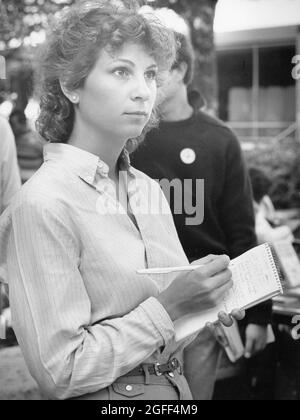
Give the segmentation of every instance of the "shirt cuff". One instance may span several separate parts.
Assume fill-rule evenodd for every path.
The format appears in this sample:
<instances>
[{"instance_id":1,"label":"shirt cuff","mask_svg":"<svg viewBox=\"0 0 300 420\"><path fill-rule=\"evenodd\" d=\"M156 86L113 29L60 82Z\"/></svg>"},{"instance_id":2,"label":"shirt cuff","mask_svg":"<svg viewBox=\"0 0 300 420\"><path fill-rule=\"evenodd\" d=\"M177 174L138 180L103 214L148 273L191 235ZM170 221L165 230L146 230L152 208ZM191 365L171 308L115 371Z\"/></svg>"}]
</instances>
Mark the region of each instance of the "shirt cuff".
<instances>
[{"instance_id":1,"label":"shirt cuff","mask_svg":"<svg viewBox=\"0 0 300 420\"><path fill-rule=\"evenodd\" d=\"M164 341L165 346L173 340L175 339L175 329L174 324L171 319L168 313L160 302L155 298L151 297L141 304L140 306L146 314L150 319L155 327L162 337Z\"/></svg>"}]
</instances>

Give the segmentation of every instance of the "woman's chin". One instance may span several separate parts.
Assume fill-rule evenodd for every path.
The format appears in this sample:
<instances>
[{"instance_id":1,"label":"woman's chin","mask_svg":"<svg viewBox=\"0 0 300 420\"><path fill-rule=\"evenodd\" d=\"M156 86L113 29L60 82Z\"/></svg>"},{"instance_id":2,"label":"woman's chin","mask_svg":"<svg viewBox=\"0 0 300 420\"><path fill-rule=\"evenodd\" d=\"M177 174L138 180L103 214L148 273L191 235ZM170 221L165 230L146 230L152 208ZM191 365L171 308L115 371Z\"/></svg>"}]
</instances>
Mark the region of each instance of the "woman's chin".
<instances>
[{"instance_id":1,"label":"woman's chin","mask_svg":"<svg viewBox=\"0 0 300 420\"><path fill-rule=\"evenodd\" d=\"M126 130L126 137L127 139L139 137L142 133L144 129L145 126L140 126L135 128L131 127L130 129Z\"/></svg>"}]
</instances>

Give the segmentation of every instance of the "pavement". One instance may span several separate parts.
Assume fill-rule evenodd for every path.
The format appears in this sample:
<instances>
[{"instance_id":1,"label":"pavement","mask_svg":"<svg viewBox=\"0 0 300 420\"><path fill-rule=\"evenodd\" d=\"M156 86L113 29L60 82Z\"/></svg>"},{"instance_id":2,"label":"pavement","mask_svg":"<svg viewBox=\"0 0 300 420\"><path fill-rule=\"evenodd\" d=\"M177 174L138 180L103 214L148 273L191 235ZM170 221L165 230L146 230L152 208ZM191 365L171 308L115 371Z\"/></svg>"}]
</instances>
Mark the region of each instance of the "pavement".
<instances>
[{"instance_id":1,"label":"pavement","mask_svg":"<svg viewBox=\"0 0 300 420\"><path fill-rule=\"evenodd\" d=\"M36 383L31 376L27 368L19 347L17 346L0 349L0 400L42 400L43 398Z\"/></svg>"}]
</instances>

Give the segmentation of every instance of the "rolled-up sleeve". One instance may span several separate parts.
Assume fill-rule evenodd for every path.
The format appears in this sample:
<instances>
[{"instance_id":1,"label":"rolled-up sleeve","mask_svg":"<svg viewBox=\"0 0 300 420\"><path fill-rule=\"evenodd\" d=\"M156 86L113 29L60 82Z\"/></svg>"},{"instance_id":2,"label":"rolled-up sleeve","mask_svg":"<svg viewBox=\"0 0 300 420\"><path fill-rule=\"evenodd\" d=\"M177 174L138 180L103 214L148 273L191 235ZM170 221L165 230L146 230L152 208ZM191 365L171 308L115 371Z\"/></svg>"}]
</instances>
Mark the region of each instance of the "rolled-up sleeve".
<instances>
[{"instance_id":1,"label":"rolled-up sleeve","mask_svg":"<svg viewBox=\"0 0 300 420\"><path fill-rule=\"evenodd\" d=\"M43 391L52 398L63 399L93 392L106 387L144 361L156 351L174 339L174 326L168 314L155 297L150 297L137 305L137 307L123 317L104 320L91 326L91 303L80 270L80 259L81 247L80 238L72 221L59 206L45 200L36 202L32 199L26 201L12 211L12 226L8 245L7 262L10 281L10 298L14 329L29 369Z\"/></svg>"}]
</instances>

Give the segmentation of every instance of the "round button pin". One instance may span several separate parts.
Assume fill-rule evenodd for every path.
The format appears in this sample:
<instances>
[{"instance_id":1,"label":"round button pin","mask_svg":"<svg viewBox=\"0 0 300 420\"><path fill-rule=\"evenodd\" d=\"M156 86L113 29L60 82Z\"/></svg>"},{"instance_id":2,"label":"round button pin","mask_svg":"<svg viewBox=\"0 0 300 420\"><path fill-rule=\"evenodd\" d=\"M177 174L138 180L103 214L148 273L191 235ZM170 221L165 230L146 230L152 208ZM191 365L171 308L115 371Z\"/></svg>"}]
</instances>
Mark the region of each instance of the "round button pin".
<instances>
[{"instance_id":1,"label":"round button pin","mask_svg":"<svg viewBox=\"0 0 300 420\"><path fill-rule=\"evenodd\" d=\"M194 150L189 148L185 148L187 149L183 149L180 154L180 157L183 163L187 164L191 164L195 162L196 158L196 154Z\"/></svg>"},{"instance_id":2,"label":"round button pin","mask_svg":"<svg viewBox=\"0 0 300 420\"><path fill-rule=\"evenodd\" d=\"M125 389L127 389L125 390L129 392L133 390L133 387L131 385L127 385Z\"/></svg>"}]
</instances>

